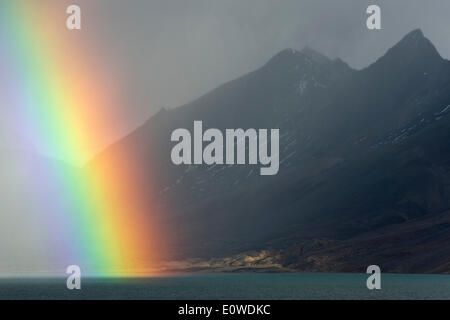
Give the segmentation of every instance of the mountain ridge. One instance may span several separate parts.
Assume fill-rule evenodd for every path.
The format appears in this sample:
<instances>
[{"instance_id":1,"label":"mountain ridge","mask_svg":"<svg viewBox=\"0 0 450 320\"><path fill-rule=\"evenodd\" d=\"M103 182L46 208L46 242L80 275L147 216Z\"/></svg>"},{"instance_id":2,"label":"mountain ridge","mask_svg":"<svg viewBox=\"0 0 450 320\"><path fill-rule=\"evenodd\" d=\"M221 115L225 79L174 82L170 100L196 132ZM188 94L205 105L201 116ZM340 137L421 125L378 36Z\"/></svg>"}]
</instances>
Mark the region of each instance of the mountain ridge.
<instances>
[{"instance_id":1,"label":"mountain ridge","mask_svg":"<svg viewBox=\"0 0 450 320\"><path fill-rule=\"evenodd\" d=\"M115 153L131 148L148 166L148 172L142 172L154 186L155 193L149 189L149 201L155 201L161 209L160 220L175 231L171 245L173 259L205 259L225 257L257 250L276 252L280 265L299 271L360 271L369 254L380 258L383 270L397 272L447 272L442 253L450 253L450 247L441 243L440 252L423 265L426 253L420 246L432 247L434 241L445 241L441 231L450 231L446 218L439 218L449 210L450 188L450 150L448 146L450 123L450 67L420 30L414 30L374 63L362 70L354 70L338 59L331 60L307 48L304 52L288 49L281 51L260 68L214 89L209 93L181 107L160 112L133 133L97 157L89 166L101 166L103 157L113 157ZM280 173L272 177L260 177L251 166L174 166L170 158L170 133L177 128L191 128L194 120L202 120L205 128L280 128ZM392 233L382 233L389 229L408 230L408 236L426 225L422 244L405 241L395 242ZM366 253L353 258L347 254L352 242L357 250L368 249ZM382 241L388 243L390 254L399 261L383 258ZM323 254L334 257L321 264ZM337 249L336 245L341 243L348 249ZM409 250L418 256L403 255ZM441 230L434 238L432 230ZM309 251L294 249L307 246Z\"/></svg>"}]
</instances>

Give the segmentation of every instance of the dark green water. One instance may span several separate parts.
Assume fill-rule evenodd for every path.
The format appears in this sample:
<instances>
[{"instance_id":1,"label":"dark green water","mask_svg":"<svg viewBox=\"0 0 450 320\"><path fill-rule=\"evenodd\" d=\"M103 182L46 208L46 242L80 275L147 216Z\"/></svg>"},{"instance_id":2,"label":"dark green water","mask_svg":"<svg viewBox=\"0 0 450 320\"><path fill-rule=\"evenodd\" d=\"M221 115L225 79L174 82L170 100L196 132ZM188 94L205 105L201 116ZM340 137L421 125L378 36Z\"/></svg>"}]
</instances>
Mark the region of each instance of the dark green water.
<instances>
[{"instance_id":1,"label":"dark green water","mask_svg":"<svg viewBox=\"0 0 450 320\"><path fill-rule=\"evenodd\" d=\"M200 275L188 275L158 278L132 279L106 279L94 278L82 280L82 290L68 290L64 279L0 279L0 299L177 299L310 299L443 299L450 300L450 275L405 275L383 274L381 280L382 290L368 290L366 286L367 274L204 274Z\"/></svg>"}]
</instances>

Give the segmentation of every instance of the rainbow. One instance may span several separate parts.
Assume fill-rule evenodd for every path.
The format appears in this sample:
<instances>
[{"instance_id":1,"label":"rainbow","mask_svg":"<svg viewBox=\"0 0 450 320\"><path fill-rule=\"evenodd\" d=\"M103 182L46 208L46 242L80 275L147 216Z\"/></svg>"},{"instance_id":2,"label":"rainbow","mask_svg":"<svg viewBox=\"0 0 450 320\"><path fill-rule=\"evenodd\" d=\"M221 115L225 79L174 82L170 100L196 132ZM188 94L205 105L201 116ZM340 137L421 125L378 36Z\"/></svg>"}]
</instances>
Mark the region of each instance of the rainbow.
<instances>
[{"instance_id":1,"label":"rainbow","mask_svg":"<svg viewBox=\"0 0 450 320\"><path fill-rule=\"evenodd\" d=\"M40 227L48 231L46 246L52 259L80 266L85 273L100 276L119 276L127 277L152 275L163 251L161 233L152 217L154 210L145 193L148 188L140 173L146 164L139 163L139 157L130 150L116 150L113 156L103 157L100 165L85 165L95 152L122 129L117 106L125 105L114 69L106 63L100 53L95 53L99 48L94 39L89 40L88 32L67 30L65 24L67 3L63 1L15 1L0 1L0 103L14 113L13 121L40 152L59 161L51 161L39 167L40 173L32 184L45 184L46 188L39 197L45 212Z\"/></svg>"}]
</instances>

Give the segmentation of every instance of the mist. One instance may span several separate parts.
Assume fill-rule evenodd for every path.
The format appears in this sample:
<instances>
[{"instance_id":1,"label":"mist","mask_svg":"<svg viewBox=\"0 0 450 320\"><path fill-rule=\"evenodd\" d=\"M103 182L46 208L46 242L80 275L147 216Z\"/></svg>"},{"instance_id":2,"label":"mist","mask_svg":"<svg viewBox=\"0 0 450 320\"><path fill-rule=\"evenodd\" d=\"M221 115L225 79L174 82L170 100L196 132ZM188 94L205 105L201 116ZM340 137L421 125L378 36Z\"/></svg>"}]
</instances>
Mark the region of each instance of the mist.
<instances>
[{"instance_id":1,"label":"mist","mask_svg":"<svg viewBox=\"0 0 450 320\"><path fill-rule=\"evenodd\" d=\"M278 52L286 48L301 49L308 46L332 58L339 57L353 67L360 69L372 63L408 32L419 27L433 43L444 57L450 57L450 47L446 40L450 24L446 13L450 8L450 2L443 0L435 1L431 4L420 0L406 1L375 1L382 9L382 31L371 31L366 28L366 7L374 1L346 0L339 1L317 0L286 0L281 3L269 0L193 0L187 1L167 0L155 1L137 0L124 2L120 0L80 1L85 16L84 25L87 32L106 41L109 48L105 54L112 54L127 78L127 90L133 98L127 106L130 128L134 127L161 108L172 108L180 106L224 83L260 67Z\"/></svg>"}]
</instances>

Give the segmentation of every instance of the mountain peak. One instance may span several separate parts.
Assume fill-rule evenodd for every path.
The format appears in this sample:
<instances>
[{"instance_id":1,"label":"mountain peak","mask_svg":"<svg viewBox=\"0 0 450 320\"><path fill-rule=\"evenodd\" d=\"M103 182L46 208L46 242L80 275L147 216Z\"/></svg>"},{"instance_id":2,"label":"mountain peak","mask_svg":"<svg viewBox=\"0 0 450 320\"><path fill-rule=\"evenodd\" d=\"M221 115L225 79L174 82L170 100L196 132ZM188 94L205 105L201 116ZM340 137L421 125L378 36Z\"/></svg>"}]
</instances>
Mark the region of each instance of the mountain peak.
<instances>
[{"instance_id":1,"label":"mountain peak","mask_svg":"<svg viewBox=\"0 0 450 320\"><path fill-rule=\"evenodd\" d=\"M319 52L307 46L305 46L301 51L302 54L316 62L320 64L328 63L332 61L327 57Z\"/></svg>"},{"instance_id":2,"label":"mountain peak","mask_svg":"<svg viewBox=\"0 0 450 320\"><path fill-rule=\"evenodd\" d=\"M419 28L416 29L407 34L404 38L418 39L419 38L425 38L425 37L421 29Z\"/></svg>"},{"instance_id":3,"label":"mountain peak","mask_svg":"<svg viewBox=\"0 0 450 320\"><path fill-rule=\"evenodd\" d=\"M272 66L275 65L285 64L290 65L298 65L299 63L312 62L319 65L324 65L329 64L333 61L329 59L329 58L315 50L308 47L305 47L300 51L290 48L282 50L271 59L269 61L267 64Z\"/></svg>"},{"instance_id":4,"label":"mountain peak","mask_svg":"<svg viewBox=\"0 0 450 320\"><path fill-rule=\"evenodd\" d=\"M390 50L387 52L392 54L394 53L417 57L419 58L434 59L441 58L437 50L430 40L425 37L421 29L415 29L409 33L398 43Z\"/></svg>"},{"instance_id":5,"label":"mountain peak","mask_svg":"<svg viewBox=\"0 0 450 320\"><path fill-rule=\"evenodd\" d=\"M289 67L297 65L303 60L304 60L304 56L298 51L294 49L285 49L281 51L274 56L267 62L266 67L271 67L269 68L277 67L275 68L284 67Z\"/></svg>"},{"instance_id":6,"label":"mountain peak","mask_svg":"<svg viewBox=\"0 0 450 320\"><path fill-rule=\"evenodd\" d=\"M431 41L424 36L423 32L419 29L415 29L406 35L395 45L386 52L386 54L369 67L370 70L379 68L379 67L391 70L396 69L397 71L402 70L407 70L410 72L413 70L424 72L428 70L433 70L438 67L443 59Z\"/></svg>"}]
</instances>

